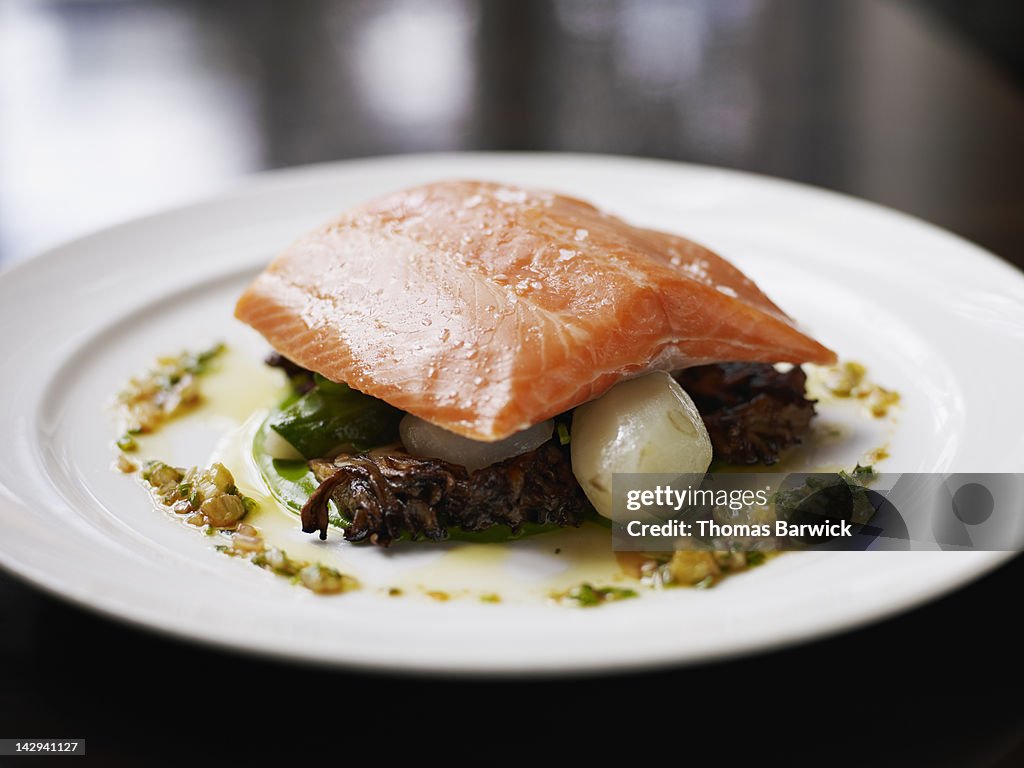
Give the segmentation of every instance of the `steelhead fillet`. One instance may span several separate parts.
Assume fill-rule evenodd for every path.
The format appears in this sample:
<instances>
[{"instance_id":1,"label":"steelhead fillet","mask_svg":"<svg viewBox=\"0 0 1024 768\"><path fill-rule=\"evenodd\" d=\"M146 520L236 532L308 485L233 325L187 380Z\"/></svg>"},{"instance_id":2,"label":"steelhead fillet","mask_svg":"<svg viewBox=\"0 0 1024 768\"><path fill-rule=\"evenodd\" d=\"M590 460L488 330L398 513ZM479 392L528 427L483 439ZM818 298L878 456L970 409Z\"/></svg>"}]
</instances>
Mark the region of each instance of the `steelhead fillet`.
<instances>
[{"instance_id":1,"label":"steelhead fillet","mask_svg":"<svg viewBox=\"0 0 1024 768\"><path fill-rule=\"evenodd\" d=\"M682 237L632 226L582 201L551 193L480 181L446 181L416 187L358 206L293 244L256 278L239 300L234 314L262 334L275 350L296 363L456 433L482 441L496 441L603 394L618 381L655 369L675 370L717 362L833 363L835 354L805 334L742 273L715 253Z\"/></svg>"}]
</instances>

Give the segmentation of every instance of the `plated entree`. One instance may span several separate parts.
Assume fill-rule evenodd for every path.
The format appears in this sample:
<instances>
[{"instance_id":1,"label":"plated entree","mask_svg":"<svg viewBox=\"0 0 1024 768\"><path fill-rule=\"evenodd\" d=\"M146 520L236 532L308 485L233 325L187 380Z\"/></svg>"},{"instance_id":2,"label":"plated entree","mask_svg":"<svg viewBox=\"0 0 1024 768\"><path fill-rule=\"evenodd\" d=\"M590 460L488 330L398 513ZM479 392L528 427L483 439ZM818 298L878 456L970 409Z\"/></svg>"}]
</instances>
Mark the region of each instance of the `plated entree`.
<instances>
[{"instance_id":1,"label":"plated entree","mask_svg":"<svg viewBox=\"0 0 1024 768\"><path fill-rule=\"evenodd\" d=\"M290 389L253 432L252 456L270 496L301 517L302 530L325 539L331 526L348 542L387 547L399 542L501 541L612 517L611 477L618 473L705 473L711 465L770 465L809 435L815 411L801 364L833 365L837 355L804 332L743 273L709 249L676 235L635 227L580 200L548 192L479 181L444 181L409 189L354 208L293 244L255 279L238 300L234 315L260 333L274 351L267 362L285 373ZM188 471L150 465L143 476L175 480L155 489L160 499L202 519L202 508L239 513L219 528L244 526L233 555L248 552L266 568L268 547L244 517L250 504L217 469ZM743 552L705 552L657 562L689 584L753 563ZM306 583L342 583L319 564L295 563L283 569ZM614 588L585 585L575 592L594 602L615 598ZM219 493L195 496L202 482Z\"/></svg>"}]
</instances>

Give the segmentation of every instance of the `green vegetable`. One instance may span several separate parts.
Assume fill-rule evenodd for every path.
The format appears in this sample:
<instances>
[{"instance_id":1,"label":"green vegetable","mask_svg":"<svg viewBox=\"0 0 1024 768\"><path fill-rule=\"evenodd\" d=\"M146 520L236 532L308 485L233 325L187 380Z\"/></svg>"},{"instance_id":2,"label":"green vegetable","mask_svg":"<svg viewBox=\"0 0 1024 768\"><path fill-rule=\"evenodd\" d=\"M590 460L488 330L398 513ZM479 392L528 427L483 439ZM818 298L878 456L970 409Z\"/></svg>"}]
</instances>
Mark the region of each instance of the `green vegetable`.
<instances>
[{"instance_id":1,"label":"green vegetable","mask_svg":"<svg viewBox=\"0 0 1024 768\"><path fill-rule=\"evenodd\" d=\"M298 513L309 497L318 486L318 482L304 460L288 460L276 459L269 455L264 447L271 427L270 422L280 412L273 412L256 433L253 444L253 456L262 477L275 499L288 509ZM332 518L332 524L341 524Z\"/></svg>"},{"instance_id":2,"label":"green vegetable","mask_svg":"<svg viewBox=\"0 0 1024 768\"><path fill-rule=\"evenodd\" d=\"M340 451L355 453L394 441L398 435L398 425L404 413L382 401L358 392L343 384L338 384L317 376L315 388L299 397L269 418L268 425L307 459L327 457Z\"/></svg>"},{"instance_id":3,"label":"green vegetable","mask_svg":"<svg viewBox=\"0 0 1024 768\"><path fill-rule=\"evenodd\" d=\"M271 494L285 507L298 514L319 484L305 460L275 459L266 451L266 444L271 429L287 441L307 459L327 457L339 452L358 453L398 440L398 424L404 413L377 399L360 393L343 384L330 381L314 373L315 388L304 394L294 393L269 415L255 435L252 456ZM452 539L479 542L503 542L555 530L557 526L526 523L515 534L507 526L497 526L478 532L467 532L451 526L449 532ZM329 525L343 529L349 522L332 503L329 508ZM560 423L559 437L568 442L568 428Z\"/></svg>"},{"instance_id":4,"label":"green vegetable","mask_svg":"<svg viewBox=\"0 0 1024 768\"><path fill-rule=\"evenodd\" d=\"M275 459L266 452L266 443L269 432L282 416L298 400L294 396L285 401L280 409L271 413L258 430L254 438L252 451L254 460L267 487L275 499L289 510L298 513L319 484L305 460L293 460ZM466 532L454 527L449 527L450 539L478 542L502 542L559 529L554 525L542 525L534 523L526 523L515 534L507 526L497 526L478 532ZM332 527L344 528L349 521L344 518L332 503L329 508L329 522ZM592 520L604 524L604 520L593 516ZM332 385L340 388L345 385Z\"/></svg>"}]
</instances>

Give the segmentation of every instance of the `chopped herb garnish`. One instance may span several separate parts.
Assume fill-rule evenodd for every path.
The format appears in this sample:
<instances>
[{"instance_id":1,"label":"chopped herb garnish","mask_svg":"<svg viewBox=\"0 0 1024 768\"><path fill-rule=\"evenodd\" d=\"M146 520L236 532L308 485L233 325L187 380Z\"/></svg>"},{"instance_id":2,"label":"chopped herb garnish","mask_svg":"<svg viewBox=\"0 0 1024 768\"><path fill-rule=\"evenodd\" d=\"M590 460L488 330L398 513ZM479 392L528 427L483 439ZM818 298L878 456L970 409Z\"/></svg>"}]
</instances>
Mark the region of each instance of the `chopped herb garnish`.
<instances>
[{"instance_id":1,"label":"chopped herb garnish","mask_svg":"<svg viewBox=\"0 0 1024 768\"><path fill-rule=\"evenodd\" d=\"M307 563L303 561L293 560L281 549L274 547L258 553L252 557L251 562L259 567L270 570L278 575L292 577L298 575L302 569L306 567Z\"/></svg>"},{"instance_id":2,"label":"chopped herb garnish","mask_svg":"<svg viewBox=\"0 0 1024 768\"><path fill-rule=\"evenodd\" d=\"M585 582L563 593L554 594L555 598L561 601L571 600L581 607L593 607L609 602L637 597L637 591L628 588L608 587L596 588L592 585Z\"/></svg>"},{"instance_id":3,"label":"chopped herb garnish","mask_svg":"<svg viewBox=\"0 0 1024 768\"><path fill-rule=\"evenodd\" d=\"M183 353L177 358L180 362L182 370L188 373L199 375L206 373L210 370L210 363L226 350L226 345L222 343L218 343L213 346L197 353Z\"/></svg>"},{"instance_id":4,"label":"chopped herb garnish","mask_svg":"<svg viewBox=\"0 0 1024 768\"><path fill-rule=\"evenodd\" d=\"M501 603L501 598L498 594L492 593L485 593L480 596L480 601L487 603Z\"/></svg>"},{"instance_id":5,"label":"chopped herb garnish","mask_svg":"<svg viewBox=\"0 0 1024 768\"><path fill-rule=\"evenodd\" d=\"M305 566L298 574L299 583L308 589L318 594L335 594L358 588L358 582L350 576L341 573L333 568L318 563Z\"/></svg>"},{"instance_id":6,"label":"chopped herb garnish","mask_svg":"<svg viewBox=\"0 0 1024 768\"><path fill-rule=\"evenodd\" d=\"M119 453L114 465L117 470L126 474L131 474L138 470L138 465L132 461L123 453Z\"/></svg>"},{"instance_id":7,"label":"chopped herb garnish","mask_svg":"<svg viewBox=\"0 0 1024 768\"><path fill-rule=\"evenodd\" d=\"M215 550L229 556L246 558L256 566L287 578L318 594L332 594L349 591L360 587L355 578L320 563L312 563L291 558L281 549L267 546L258 528L240 520L259 507L256 501L241 494L229 470L218 462L206 470L176 468L156 460L146 461L141 474L143 480L150 485L154 496L174 513L187 516L185 522L202 528L204 535L229 537L231 544L215 544Z\"/></svg>"},{"instance_id":8,"label":"chopped herb garnish","mask_svg":"<svg viewBox=\"0 0 1024 768\"><path fill-rule=\"evenodd\" d=\"M836 398L853 398L863 401L868 412L877 419L888 415L889 410L900 402L900 394L884 388L871 381L867 375L867 369L862 364L850 361L825 369L823 373L822 384L827 392Z\"/></svg>"},{"instance_id":9,"label":"chopped herb garnish","mask_svg":"<svg viewBox=\"0 0 1024 768\"><path fill-rule=\"evenodd\" d=\"M755 550L746 553L746 563L748 567L751 567L759 565L765 562L766 556L764 552Z\"/></svg>"},{"instance_id":10,"label":"chopped herb garnish","mask_svg":"<svg viewBox=\"0 0 1024 768\"><path fill-rule=\"evenodd\" d=\"M197 405L201 399L197 378L209 371L211 361L225 349L222 343L199 353L184 352L178 355L158 358L150 370L129 380L117 398L126 432L117 442L121 450L135 450L130 436L152 432L169 419Z\"/></svg>"},{"instance_id":11,"label":"chopped herb garnish","mask_svg":"<svg viewBox=\"0 0 1024 768\"><path fill-rule=\"evenodd\" d=\"M126 433L116 440L116 444L119 449L125 452L135 452L138 448L138 443L131 434Z\"/></svg>"},{"instance_id":12,"label":"chopped herb garnish","mask_svg":"<svg viewBox=\"0 0 1024 768\"><path fill-rule=\"evenodd\" d=\"M571 436L569 428L565 423L560 421L556 426L558 436L560 444L564 446L570 444L571 440Z\"/></svg>"},{"instance_id":13,"label":"chopped herb garnish","mask_svg":"<svg viewBox=\"0 0 1024 768\"><path fill-rule=\"evenodd\" d=\"M860 480L865 480L873 478L876 474L872 465L862 466L858 463L852 472L852 476Z\"/></svg>"}]
</instances>

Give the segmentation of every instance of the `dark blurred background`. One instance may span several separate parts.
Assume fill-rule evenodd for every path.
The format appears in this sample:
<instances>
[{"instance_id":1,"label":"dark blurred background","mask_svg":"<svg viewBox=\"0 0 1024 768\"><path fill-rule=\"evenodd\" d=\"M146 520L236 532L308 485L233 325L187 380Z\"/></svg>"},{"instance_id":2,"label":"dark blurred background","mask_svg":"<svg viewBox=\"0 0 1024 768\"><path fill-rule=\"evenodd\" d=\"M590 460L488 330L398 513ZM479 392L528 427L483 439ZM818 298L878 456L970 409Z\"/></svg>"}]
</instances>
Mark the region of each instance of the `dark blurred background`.
<instances>
[{"instance_id":1,"label":"dark blurred background","mask_svg":"<svg viewBox=\"0 0 1024 768\"><path fill-rule=\"evenodd\" d=\"M830 187L915 213L1017 260L1024 250L1020 221L1024 196L1024 1L1008 0L358 0L206 0L155 2L112 0L0 0L0 263L18 260L71 236L121 219L217 191L233 178L258 170L378 154L459 149L527 149L644 155L740 168Z\"/></svg>"},{"instance_id":2,"label":"dark blurred background","mask_svg":"<svg viewBox=\"0 0 1024 768\"><path fill-rule=\"evenodd\" d=\"M646 155L773 174L858 195L923 217L1024 265L1024 0L386 0L190 0L139 3L115 0L0 0L0 267L70 237L127 217L214 193L245 173L367 155L458 149L525 149ZM867 629L780 652L705 667L585 681L518 684L439 682L354 675L258 660L163 639L72 608L0 574L0 736L85 736L98 764L173 764L198 741L266 759L275 743L283 759L326 744L341 763L360 745L383 757L404 746L447 759L484 739L476 759L555 757L560 747L630 748L634 759L679 762L697 746L713 751L716 765L762 759L771 743L792 755L826 740L813 765L1024 766L1024 668L1017 620L1023 571L1020 559L953 596ZM656 723L660 712L675 722L641 743L619 725ZM732 732L722 740L706 734L711 721ZM529 753L537 734L557 743Z\"/></svg>"}]
</instances>

